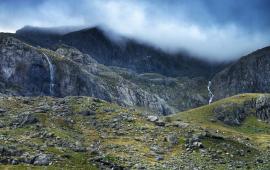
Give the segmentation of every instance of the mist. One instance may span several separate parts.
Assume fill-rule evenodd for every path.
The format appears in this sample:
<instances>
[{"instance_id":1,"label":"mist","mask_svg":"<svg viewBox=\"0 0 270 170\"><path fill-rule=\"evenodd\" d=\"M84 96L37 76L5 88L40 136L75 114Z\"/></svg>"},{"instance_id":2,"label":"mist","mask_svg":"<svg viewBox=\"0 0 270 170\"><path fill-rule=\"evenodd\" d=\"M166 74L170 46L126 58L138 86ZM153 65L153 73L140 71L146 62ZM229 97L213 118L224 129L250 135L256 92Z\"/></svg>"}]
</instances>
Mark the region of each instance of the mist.
<instances>
[{"instance_id":1,"label":"mist","mask_svg":"<svg viewBox=\"0 0 270 170\"><path fill-rule=\"evenodd\" d=\"M222 0L218 1L210 0L179 1L171 0L172 1L151 0L147 1L140 0L136 1L130 0L94 0L90 1L84 0L46 0L36 1L32 0L24 1L17 0L5 1L0 1L0 32L14 32L18 29L26 25L30 25L42 27L53 27L72 26L77 28L82 27L92 27L97 25L116 34L134 39L140 42L149 44L170 53L176 53L183 50L199 58L211 61L228 61L236 59L248 53L260 48L270 45L270 39L269 32L270 23L269 18L270 14L269 10L270 4L265 0L258 1L244 0ZM14 5L17 7L14 12Z\"/></svg>"}]
</instances>

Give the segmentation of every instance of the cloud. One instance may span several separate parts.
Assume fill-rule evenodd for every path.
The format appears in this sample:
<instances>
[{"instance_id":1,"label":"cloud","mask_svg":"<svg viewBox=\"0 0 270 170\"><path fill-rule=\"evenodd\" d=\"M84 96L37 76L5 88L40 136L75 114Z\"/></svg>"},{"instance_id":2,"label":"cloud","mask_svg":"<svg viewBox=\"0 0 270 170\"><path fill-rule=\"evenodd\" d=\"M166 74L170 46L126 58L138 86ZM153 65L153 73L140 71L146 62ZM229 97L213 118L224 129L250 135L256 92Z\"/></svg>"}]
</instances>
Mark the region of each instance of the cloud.
<instances>
[{"instance_id":1,"label":"cloud","mask_svg":"<svg viewBox=\"0 0 270 170\"><path fill-rule=\"evenodd\" d=\"M41 1L37 3L33 0L29 0L27 4L19 3L15 14L8 2L0 4L0 22L0 31L15 30L25 25L46 26L89 26L100 25L104 28L113 31L117 33L154 46L171 53L176 53L180 51L186 51L195 56L212 61L217 61L232 60L259 48L261 48L270 44L269 29L270 23L269 19L270 14L269 9L269 2L261 0L260 2L248 0L240 0L236 1L232 0L217 1L213 0L200 0L188 1L182 0L178 1L174 0L167 1L155 0L144 0L94 0L90 1L86 0L56 0Z\"/></svg>"}]
</instances>

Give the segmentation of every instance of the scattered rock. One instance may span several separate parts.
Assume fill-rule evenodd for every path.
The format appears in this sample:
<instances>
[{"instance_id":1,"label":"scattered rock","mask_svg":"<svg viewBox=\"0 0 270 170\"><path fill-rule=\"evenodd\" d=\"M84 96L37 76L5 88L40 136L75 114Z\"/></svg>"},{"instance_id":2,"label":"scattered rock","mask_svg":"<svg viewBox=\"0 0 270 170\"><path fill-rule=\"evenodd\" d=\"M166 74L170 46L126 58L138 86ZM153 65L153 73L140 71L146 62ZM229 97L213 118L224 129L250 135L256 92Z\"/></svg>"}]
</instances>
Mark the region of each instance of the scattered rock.
<instances>
[{"instance_id":1,"label":"scattered rock","mask_svg":"<svg viewBox=\"0 0 270 170\"><path fill-rule=\"evenodd\" d=\"M190 125L189 124L184 122L178 121L174 121L166 125L168 126L172 126L182 128L186 128Z\"/></svg>"},{"instance_id":2,"label":"scattered rock","mask_svg":"<svg viewBox=\"0 0 270 170\"><path fill-rule=\"evenodd\" d=\"M256 162L258 163L262 163L265 162L261 159L257 159Z\"/></svg>"},{"instance_id":3,"label":"scattered rock","mask_svg":"<svg viewBox=\"0 0 270 170\"><path fill-rule=\"evenodd\" d=\"M4 109L0 108L0 113L5 113L7 111Z\"/></svg>"},{"instance_id":4,"label":"scattered rock","mask_svg":"<svg viewBox=\"0 0 270 170\"><path fill-rule=\"evenodd\" d=\"M171 145L175 145L178 144L179 140L178 142L179 139L176 134L170 134L166 137L166 141L170 143Z\"/></svg>"},{"instance_id":5,"label":"scattered rock","mask_svg":"<svg viewBox=\"0 0 270 170\"><path fill-rule=\"evenodd\" d=\"M27 112L25 113L20 114L15 120L11 121L13 122L9 125L17 127L21 127L25 125L32 124L39 122L38 117L37 119L34 115Z\"/></svg>"},{"instance_id":6,"label":"scattered rock","mask_svg":"<svg viewBox=\"0 0 270 170\"><path fill-rule=\"evenodd\" d=\"M165 126L165 122L163 120L159 120L154 123L158 126Z\"/></svg>"},{"instance_id":7,"label":"scattered rock","mask_svg":"<svg viewBox=\"0 0 270 170\"><path fill-rule=\"evenodd\" d=\"M159 120L158 116L149 116L148 115L147 120L151 122L155 122Z\"/></svg>"},{"instance_id":8,"label":"scattered rock","mask_svg":"<svg viewBox=\"0 0 270 170\"><path fill-rule=\"evenodd\" d=\"M162 155L158 155L157 157L156 155L156 160L159 161L164 160L164 157Z\"/></svg>"},{"instance_id":9,"label":"scattered rock","mask_svg":"<svg viewBox=\"0 0 270 170\"><path fill-rule=\"evenodd\" d=\"M5 126L5 124L4 123L0 121L0 128L6 127Z\"/></svg>"},{"instance_id":10,"label":"scattered rock","mask_svg":"<svg viewBox=\"0 0 270 170\"><path fill-rule=\"evenodd\" d=\"M89 110L85 110L87 111L82 111L77 114L79 114L85 116L89 116L94 115L97 113L95 111Z\"/></svg>"},{"instance_id":11,"label":"scattered rock","mask_svg":"<svg viewBox=\"0 0 270 170\"><path fill-rule=\"evenodd\" d=\"M35 165L46 166L50 164L51 162L51 156L47 154L40 154L38 155L34 158L33 163Z\"/></svg>"}]
</instances>

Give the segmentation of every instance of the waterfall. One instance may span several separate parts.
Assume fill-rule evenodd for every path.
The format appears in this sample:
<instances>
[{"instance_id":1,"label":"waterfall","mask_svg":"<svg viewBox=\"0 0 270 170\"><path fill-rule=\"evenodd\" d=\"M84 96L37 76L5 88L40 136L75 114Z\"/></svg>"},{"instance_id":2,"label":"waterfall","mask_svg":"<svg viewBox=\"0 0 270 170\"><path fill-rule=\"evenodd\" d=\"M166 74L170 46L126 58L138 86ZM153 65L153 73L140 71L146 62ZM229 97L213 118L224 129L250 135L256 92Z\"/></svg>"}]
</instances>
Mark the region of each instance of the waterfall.
<instances>
[{"instance_id":1,"label":"waterfall","mask_svg":"<svg viewBox=\"0 0 270 170\"><path fill-rule=\"evenodd\" d=\"M50 82L49 87L50 95L53 95L54 93L54 78L55 80L54 73L54 68L48 56L44 53L43 54L45 57L49 66L50 78Z\"/></svg>"},{"instance_id":2,"label":"waterfall","mask_svg":"<svg viewBox=\"0 0 270 170\"><path fill-rule=\"evenodd\" d=\"M208 88L209 100L209 104L211 104L213 99L214 95L211 90L210 87L211 89L211 84L212 84L210 80L208 83L207 90Z\"/></svg>"}]
</instances>

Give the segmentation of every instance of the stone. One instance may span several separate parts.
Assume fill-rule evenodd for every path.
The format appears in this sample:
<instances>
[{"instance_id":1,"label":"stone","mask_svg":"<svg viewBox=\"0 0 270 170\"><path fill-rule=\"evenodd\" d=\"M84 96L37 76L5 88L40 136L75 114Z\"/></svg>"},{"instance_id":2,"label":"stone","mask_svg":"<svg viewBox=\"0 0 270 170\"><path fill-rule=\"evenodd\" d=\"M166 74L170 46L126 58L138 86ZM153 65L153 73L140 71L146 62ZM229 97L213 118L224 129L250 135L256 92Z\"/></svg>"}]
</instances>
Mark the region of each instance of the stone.
<instances>
[{"instance_id":1,"label":"stone","mask_svg":"<svg viewBox=\"0 0 270 170\"><path fill-rule=\"evenodd\" d=\"M148 116L147 119L148 121L153 122L159 121L157 120L159 119L158 116Z\"/></svg>"},{"instance_id":2,"label":"stone","mask_svg":"<svg viewBox=\"0 0 270 170\"><path fill-rule=\"evenodd\" d=\"M166 125L164 121L163 120L159 120L154 123L158 126L165 126Z\"/></svg>"},{"instance_id":3,"label":"stone","mask_svg":"<svg viewBox=\"0 0 270 170\"><path fill-rule=\"evenodd\" d=\"M159 161L164 160L164 157L162 155L158 155L157 157L156 155L156 160Z\"/></svg>"},{"instance_id":4,"label":"stone","mask_svg":"<svg viewBox=\"0 0 270 170\"><path fill-rule=\"evenodd\" d=\"M203 144L200 142L194 142L193 145L193 147L198 148L204 148Z\"/></svg>"},{"instance_id":5,"label":"stone","mask_svg":"<svg viewBox=\"0 0 270 170\"><path fill-rule=\"evenodd\" d=\"M15 159L14 158L11 162L12 165L16 165L19 164L19 161Z\"/></svg>"},{"instance_id":6,"label":"stone","mask_svg":"<svg viewBox=\"0 0 270 170\"><path fill-rule=\"evenodd\" d=\"M5 109L0 108L0 114L3 113L7 112L6 111Z\"/></svg>"},{"instance_id":7,"label":"stone","mask_svg":"<svg viewBox=\"0 0 270 170\"><path fill-rule=\"evenodd\" d=\"M98 99L99 98L94 98L93 101L97 103L102 103L102 100Z\"/></svg>"},{"instance_id":8,"label":"stone","mask_svg":"<svg viewBox=\"0 0 270 170\"><path fill-rule=\"evenodd\" d=\"M170 143L171 145L175 145L178 144L179 140L178 142L179 139L176 134L170 134L166 137L166 141Z\"/></svg>"},{"instance_id":9,"label":"stone","mask_svg":"<svg viewBox=\"0 0 270 170\"><path fill-rule=\"evenodd\" d=\"M4 123L0 121L0 128L4 128L5 127Z\"/></svg>"},{"instance_id":10,"label":"stone","mask_svg":"<svg viewBox=\"0 0 270 170\"><path fill-rule=\"evenodd\" d=\"M40 154L38 155L34 158L33 163L35 165L46 166L50 164L51 162L51 156L46 154Z\"/></svg>"},{"instance_id":11,"label":"stone","mask_svg":"<svg viewBox=\"0 0 270 170\"><path fill-rule=\"evenodd\" d=\"M79 114L85 116L89 116L94 115L97 113L95 111L89 110L85 110L87 111L82 111L77 114Z\"/></svg>"},{"instance_id":12,"label":"stone","mask_svg":"<svg viewBox=\"0 0 270 170\"><path fill-rule=\"evenodd\" d=\"M15 120L14 119L10 125L13 126L17 127L21 127L25 125L32 124L39 122L38 117L37 119L34 115L27 112L28 113L23 113L18 116L17 117Z\"/></svg>"},{"instance_id":13,"label":"stone","mask_svg":"<svg viewBox=\"0 0 270 170\"><path fill-rule=\"evenodd\" d=\"M165 124L167 125L165 126L171 126L178 127L183 129L188 127L189 125L189 123L181 122L183 121L174 121L170 123Z\"/></svg>"},{"instance_id":14,"label":"stone","mask_svg":"<svg viewBox=\"0 0 270 170\"><path fill-rule=\"evenodd\" d=\"M263 160L258 158L256 161L258 163L263 163L264 161Z\"/></svg>"}]
</instances>

